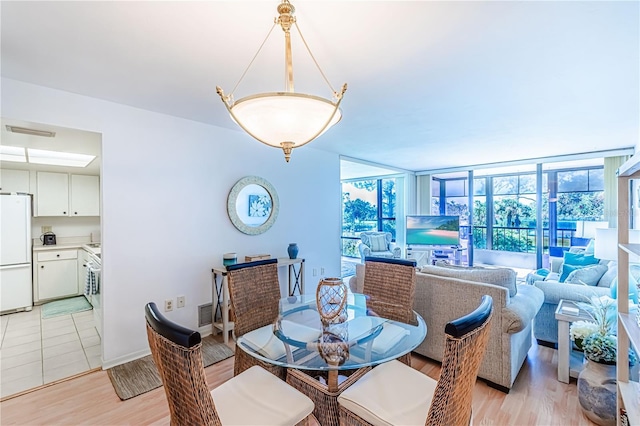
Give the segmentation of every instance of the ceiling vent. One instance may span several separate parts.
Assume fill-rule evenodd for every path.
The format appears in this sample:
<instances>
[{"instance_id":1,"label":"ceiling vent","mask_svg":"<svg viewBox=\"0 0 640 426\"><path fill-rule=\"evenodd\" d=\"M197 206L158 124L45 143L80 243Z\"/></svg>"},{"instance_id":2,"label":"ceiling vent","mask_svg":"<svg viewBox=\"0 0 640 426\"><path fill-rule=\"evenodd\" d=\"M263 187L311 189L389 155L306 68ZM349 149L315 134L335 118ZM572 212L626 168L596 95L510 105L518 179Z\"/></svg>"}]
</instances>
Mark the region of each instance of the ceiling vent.
<instances>
[{"instance_id":1,"label":"ceiling vent","mask_svg":"<svg viewBox=\"0 0 640 426\"><path fill-rule=\"evenodd\" d=\"M6 125L6 129L10 132L23 134L36 136L47 137L55 137L55 132L27 128L21 127L16 126Z\"/></svg>"}]
</instances>

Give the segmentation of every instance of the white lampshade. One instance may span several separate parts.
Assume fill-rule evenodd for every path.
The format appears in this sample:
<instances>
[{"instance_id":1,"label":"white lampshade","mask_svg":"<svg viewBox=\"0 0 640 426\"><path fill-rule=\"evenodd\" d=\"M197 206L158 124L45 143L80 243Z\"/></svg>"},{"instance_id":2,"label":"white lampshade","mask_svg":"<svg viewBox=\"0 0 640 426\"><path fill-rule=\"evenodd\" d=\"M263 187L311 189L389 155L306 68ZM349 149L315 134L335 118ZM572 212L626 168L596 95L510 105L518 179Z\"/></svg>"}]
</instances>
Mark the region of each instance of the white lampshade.
<instances>
[{"instance_id":1,"label":"white lampshade","mask_svg":"<svg viewBox=\"0 0 640 426\"><path fill-rule=\"evenodd\" d=\"M311 141L341 120L341 111L335 104L324 98L303 94L283 92L276 93L265 93L242 98L235 102L231 108L232 116L241 127L256 139L266 144L280 148L283 142L292 142L294 147L298 147Z\"/></svg>"},{"instance_id":2,"label":"white lampshade","mask_svg":"<svg viewBox=\"0 0 640 426\"><path fill-rule=\"evenodd\" d=\"M613 260L617 260L618 254L618 228L595 228L595 246L594 255L596 259ZM629 229L629 243L640 243L640 230L636 229Z\"/></svg>"},{"instance_id":3,"label":"white lampshade","mask_svg":"<svg viewBox=\"0 0 640 426\"><path fill-rule=\"evenodd\" d=\"M595 230L598 228L604 228L608 227L608 221L576 221L576 229L575 236L583 238L595 238Z\"/></svg>"}]
</instances>

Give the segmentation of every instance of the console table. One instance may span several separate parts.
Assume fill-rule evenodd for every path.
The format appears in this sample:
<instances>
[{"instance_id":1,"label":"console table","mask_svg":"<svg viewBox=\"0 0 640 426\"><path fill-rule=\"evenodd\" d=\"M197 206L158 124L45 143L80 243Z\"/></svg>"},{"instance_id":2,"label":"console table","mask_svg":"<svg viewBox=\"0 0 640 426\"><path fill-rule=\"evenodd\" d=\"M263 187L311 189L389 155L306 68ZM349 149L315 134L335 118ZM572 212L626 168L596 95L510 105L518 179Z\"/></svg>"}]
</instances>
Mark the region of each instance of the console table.
<instances>
[{"instance_id":1,"label":"console table","mask_svg":"<svg viewBox=\"0 0 640 426\"><path fill-rule=\"evenodd\" d=\"M227 271L225 266L217 266L212 268L212 288L213 292L212 305L212 332L215 336L219 331L223 333L224 343L228 343L228 336L229 332L234 330L234 323L229 320L229 310L230 304L227 280ZM300 258L295 259L283 258L278 258L278 267L286 267L289 296L294 296L297 289L299 295L304 294L304 259ZM300 266L296 271L296 265Z\"/></svg>"},{"instance_id":2,"label":"console table","mask_svg":"<svg viewBox=\"0 0 640 426\"><path fill-rule=\"evenodd\" d=\"M415 260L418 266L422 266L426 264L432 265L438 260L444 260L460 267L466 263L462 261L462 252L467 249L463 247L443 247L417 248L409 247L407 250L407 259Z\"/></svg>"},{"instance_id":3,"label":"console table","mask_svg":"<svg viewBox=\"0 0 640 426\"><path fill-rule=\"evenodd\" d=\"M284 258L278 258L278 267L287 267L288 285L289 292L289 296L294 296L297 288L298 292L298 296L304 294L304 259L298 258L294 259ZM299 265L297 272L296 270L296 265Z\"/></svg>"}]
</instances>

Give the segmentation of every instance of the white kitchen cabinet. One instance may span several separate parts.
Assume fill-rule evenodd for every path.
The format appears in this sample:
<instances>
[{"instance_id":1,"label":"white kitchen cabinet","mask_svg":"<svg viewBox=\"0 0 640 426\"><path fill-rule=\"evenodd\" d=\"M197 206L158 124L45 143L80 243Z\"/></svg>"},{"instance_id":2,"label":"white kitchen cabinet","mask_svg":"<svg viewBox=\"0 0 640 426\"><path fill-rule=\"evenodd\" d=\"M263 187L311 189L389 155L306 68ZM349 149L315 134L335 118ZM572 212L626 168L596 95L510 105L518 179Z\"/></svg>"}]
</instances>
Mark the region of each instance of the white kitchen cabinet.
<instances>
[{"instance_id":1,"label":"white kitchen cabinet","mask_svg":"<svg viewBox=\"0 0 640 426\"><path fill-rule=\"evenodd\" d=\"M30 178L29 171L22 170L0 169L0 192L7 193L31 193L30 188Z\"/></svg>"},{"instance_id":2,"label":"white kitchen cabinet","mask_svg":"<svg viewBox=\"0 0 640 426\"><path fill-rule=\"evenodd\" d=\"M50 250L37 252L34 268L34 302L41 302L47 300L61 298L78 295L79 290L78 279L78 267L77 265L78 249L65 249L63 250Z\"/></svg>"},{"instance_id":3,"label":"white kitchen cabinet","mask_svg":"<svg viewBox=\"0 0 640 426\"><path fill-rule=\"evenodd\" d=\"M66 173L44 172L37 172L36 216L100 216L99 177L88 175L70 175Z\"/></svg>"},{"instance_id":4,"label":"white kitchen cabinet","mask_svg":"<svg viewBox=\"0 0 640 426\"><path fill-rule=\"evenodd\" d=\"M99 177L87 175L71 175L70 196L70 216L100 216L99 187Z\"/></svg>"},{"instance_id":5,"label":"white kitchen cabinet","mask_svg":"<svg viewBox=\"0 0 640 426\"><path fill-rule=\"evenodd\" d=\"M36 212L38 216L69 216L69 175L65 173L43 172L37 172Z\"/></svg>"}]
</instances>

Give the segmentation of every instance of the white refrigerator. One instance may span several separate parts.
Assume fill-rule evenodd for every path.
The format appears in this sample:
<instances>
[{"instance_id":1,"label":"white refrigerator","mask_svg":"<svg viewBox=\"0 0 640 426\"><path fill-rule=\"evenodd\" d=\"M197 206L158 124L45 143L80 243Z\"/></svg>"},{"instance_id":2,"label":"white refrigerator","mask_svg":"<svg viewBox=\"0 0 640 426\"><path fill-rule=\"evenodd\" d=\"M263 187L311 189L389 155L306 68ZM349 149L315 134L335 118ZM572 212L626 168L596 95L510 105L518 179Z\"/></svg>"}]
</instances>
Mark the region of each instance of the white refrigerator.
<instances>
[{"instance_id":1,"label":"white refrigerator","mask_svg":"<svg viewBox=\"0 0 640 426\"><path fill-rule=\"evenodd\" d=\"M0 312L23 310L31 310L33 305L32 290L32 251L31 228L31 195L0 194Z\"/></svg>"}]
</instances>

